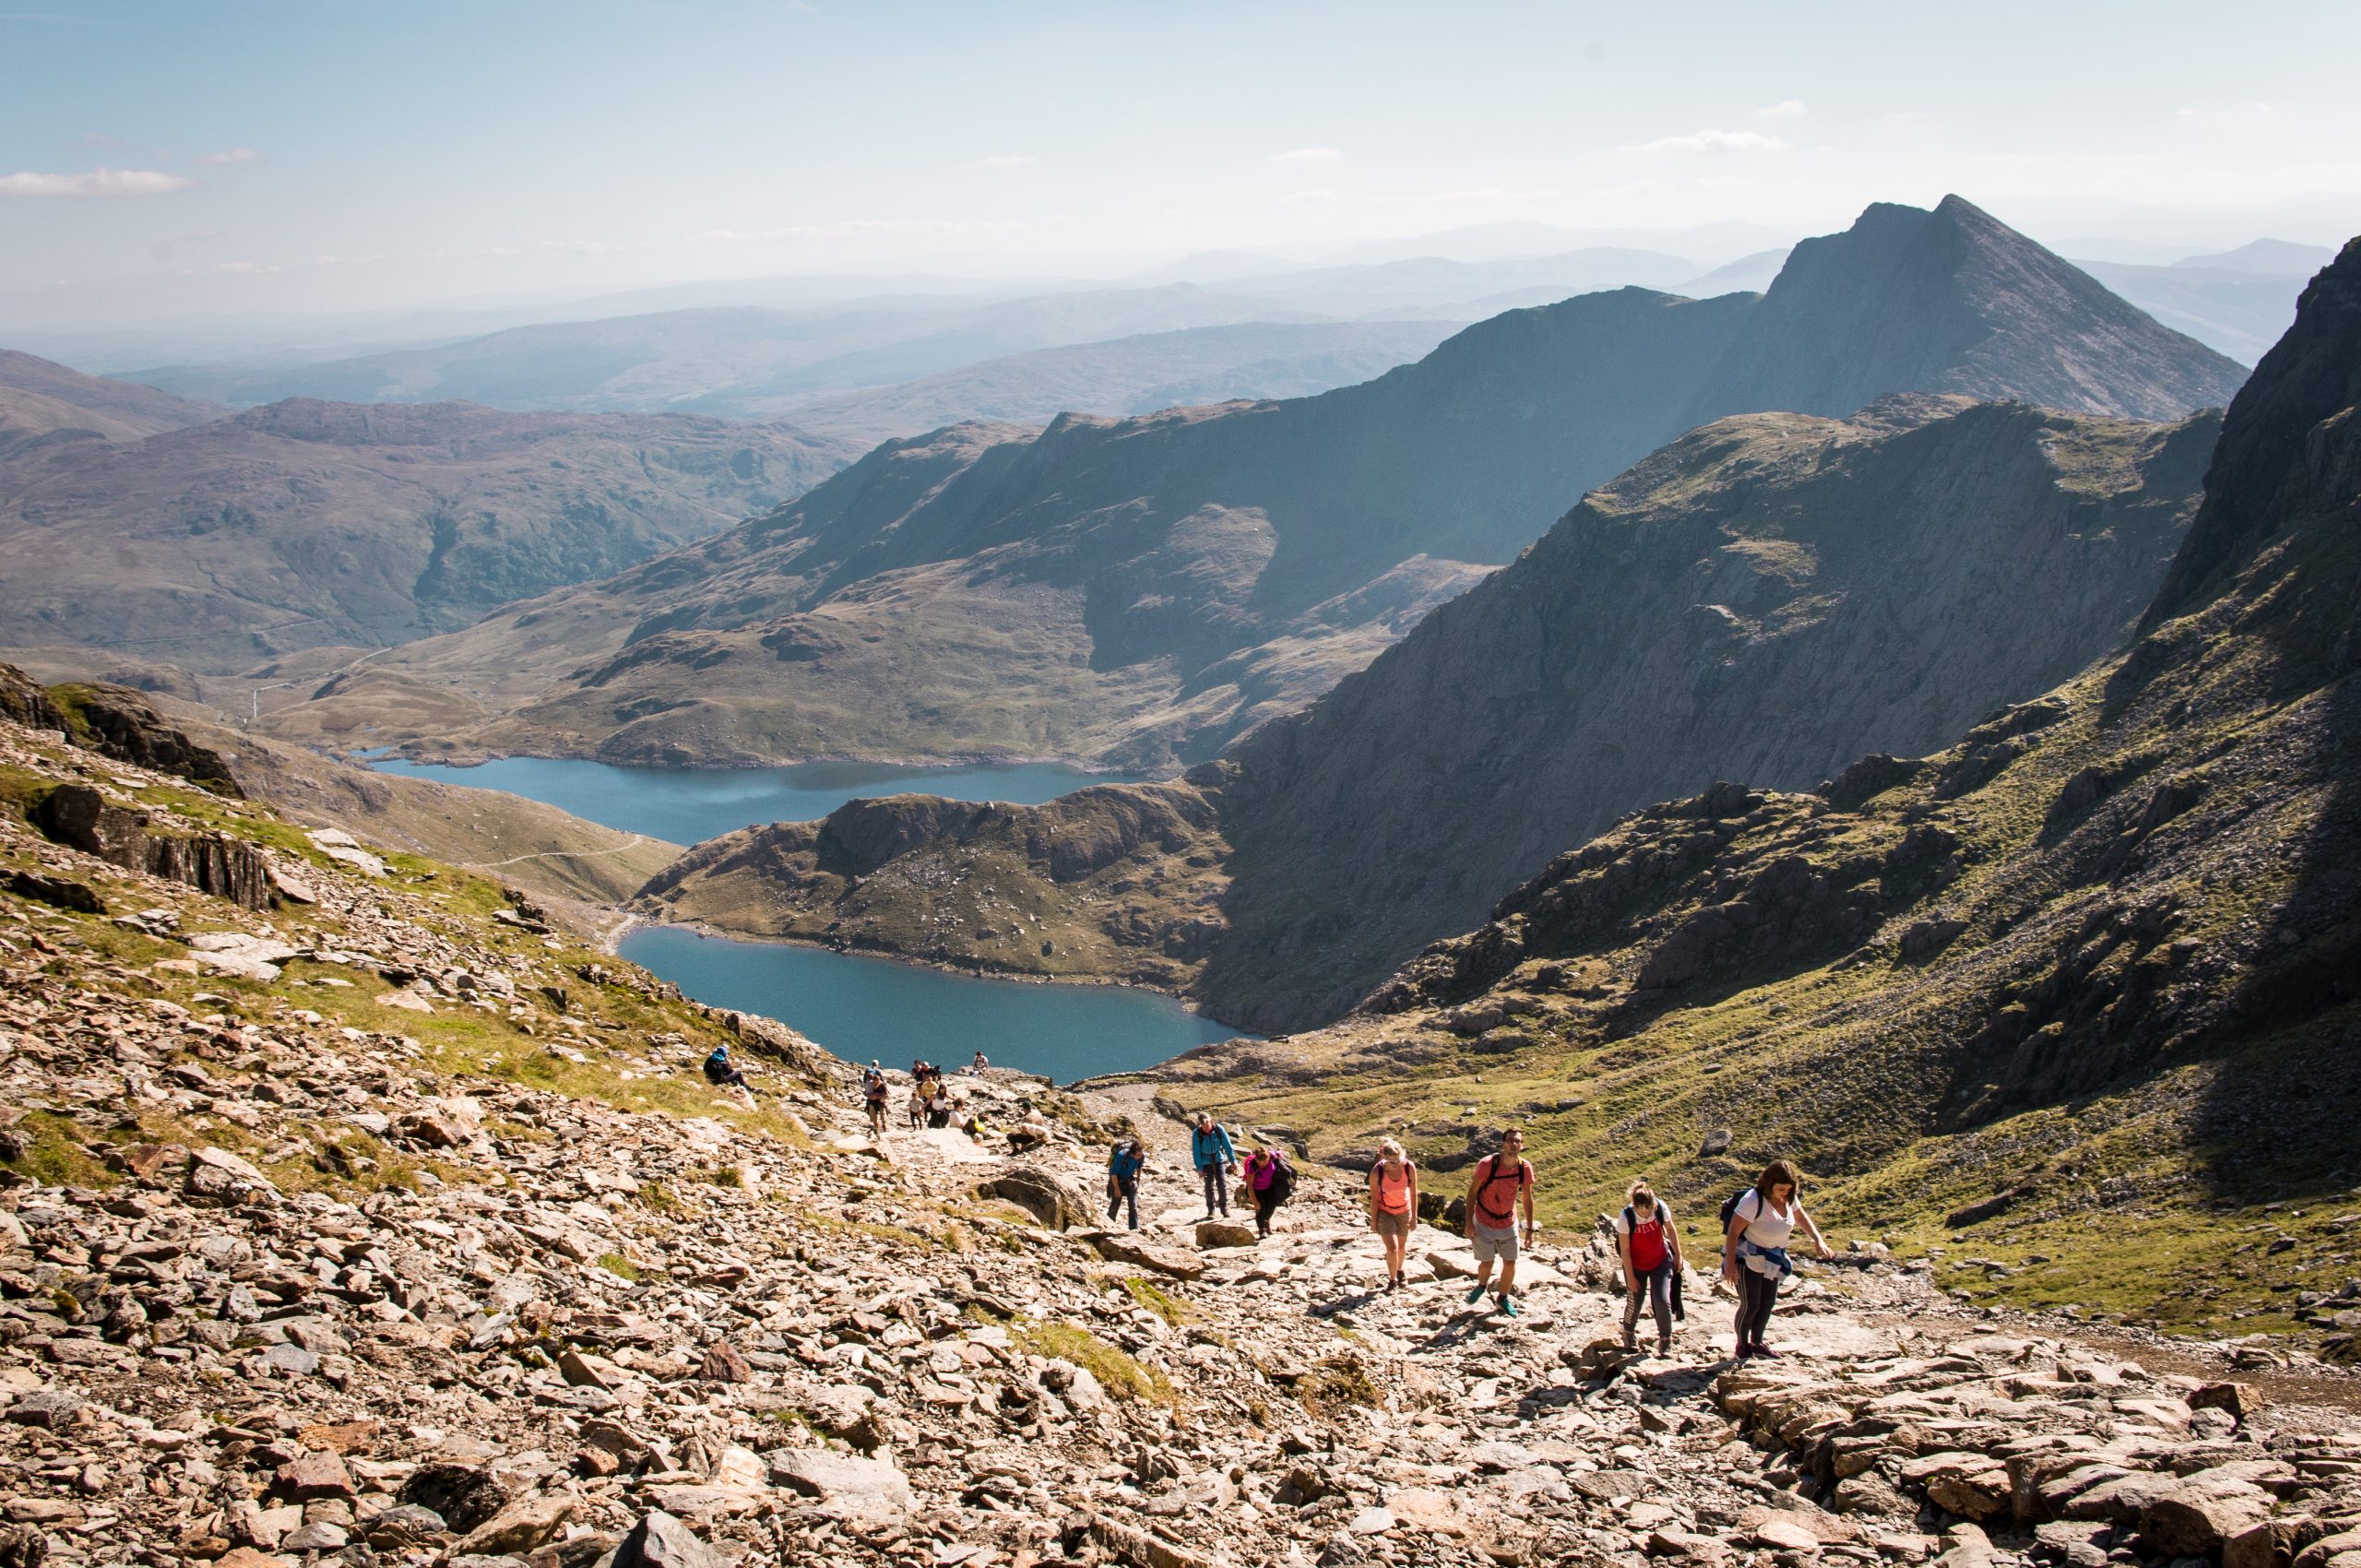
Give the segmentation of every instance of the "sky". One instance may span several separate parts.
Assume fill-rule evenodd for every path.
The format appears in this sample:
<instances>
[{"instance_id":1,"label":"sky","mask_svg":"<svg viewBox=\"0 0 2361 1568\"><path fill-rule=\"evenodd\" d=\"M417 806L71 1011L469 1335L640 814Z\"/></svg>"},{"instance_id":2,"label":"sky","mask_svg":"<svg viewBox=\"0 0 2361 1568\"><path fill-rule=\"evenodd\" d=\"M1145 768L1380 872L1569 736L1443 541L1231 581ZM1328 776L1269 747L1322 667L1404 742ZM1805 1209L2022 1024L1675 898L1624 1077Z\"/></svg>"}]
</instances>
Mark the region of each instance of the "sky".
<instances>
[{"instance_id":1,"label":"sky","mask_svg":"<svg viewBox=\"0 0 2361 1568\"><path fill-rule=\"evenodd\" d=\"M926 269L973 275L1123 275L1199 249L1274 247L1298 256L1362 240L1521 219L1585 230L1749 221L1792 234L1837 229L1872 199L1928 205L1953 190L2049 243L2134 259L2271 236L2326 245L2361 229L2361 100L2349 77L2361 50L2361 5L2082 3L1689 5L1087 4L802 0L0 0L0 327L515 303L668 282L770 274Z\"/></svg>"}]
</instances>

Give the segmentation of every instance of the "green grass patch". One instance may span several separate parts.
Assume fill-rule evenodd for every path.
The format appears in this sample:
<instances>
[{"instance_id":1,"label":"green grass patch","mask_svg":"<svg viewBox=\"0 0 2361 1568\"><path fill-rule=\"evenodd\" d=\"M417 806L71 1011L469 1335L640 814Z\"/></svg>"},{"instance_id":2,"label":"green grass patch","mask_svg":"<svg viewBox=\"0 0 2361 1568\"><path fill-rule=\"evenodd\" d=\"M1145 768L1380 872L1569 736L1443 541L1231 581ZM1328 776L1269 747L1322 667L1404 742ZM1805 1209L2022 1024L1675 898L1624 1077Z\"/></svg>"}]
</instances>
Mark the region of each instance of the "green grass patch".
<instances>
[{"instance_id":1,"label":"green grass patch","mask_svg":"<svg viewBox=\"0 0 2361 1568\"><path fill-rule=\"evenodd\" d=\"M640 1270L626 1258L618 1253L609 1253L599 1256L595 1262L598 1266L625 1282L637 1283L642 1277Z\"/></svg>"},{"instance_id":2,"label":"green grass patch","mask_svg":"<svg viewBox=\"0 0 2361 1568\"><path fill-rule=\"evenodd\" d=\"M1031 1320L1019 1318L1007 1324L1011 1338L1031 1353L1051 1359L1062 1359L1091 1372L1111 1396L1170 1406L1177 1402L1172 1384L1162 1372L1145 1365L1083 1328L1055 1320Z\"/></svg>"}]
</instances>

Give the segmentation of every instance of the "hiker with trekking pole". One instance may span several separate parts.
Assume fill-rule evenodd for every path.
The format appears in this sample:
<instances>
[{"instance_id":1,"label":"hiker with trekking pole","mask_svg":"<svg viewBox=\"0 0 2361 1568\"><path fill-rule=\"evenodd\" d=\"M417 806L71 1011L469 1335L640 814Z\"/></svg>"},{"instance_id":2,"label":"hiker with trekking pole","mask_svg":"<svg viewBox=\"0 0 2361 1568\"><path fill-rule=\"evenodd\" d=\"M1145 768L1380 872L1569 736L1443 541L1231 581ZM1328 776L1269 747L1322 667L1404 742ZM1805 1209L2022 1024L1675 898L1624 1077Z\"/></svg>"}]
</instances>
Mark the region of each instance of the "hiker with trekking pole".
<instances>
[{"instance_id":1,"label":"hiker with trekking pole","mask_svg":"<svg viewBox=\"0 0 2361 1568\"><path fill-rule=\"evenodd\" d=\"M1779 1353L1763 1343L1762 1336L1775 1306L1779 1284L1794 1271L1786 1248L1797 1225L1804 1228L1821 1260L1833 1254L1799 1200L1799 1175L1787 1160L1771 1161L1754 1185L1726 1199L1720 1212L1724 1227L1723 1276L1738 1294L1736 1322L1736 1358L1774 1357Z\"/></svg>"},{"instance_id":2,"label":"hiker with trekking pole","mask_svg":"<svg viewBox=\"0 0 2361 1568\"><path fill-rule=\"evenodd\" d=\"M1501 1267L1497 1290L1498 1311L1513 1318L1519 1311L1513 1290L1519 1251L1518 1206L1522 1206L1525 1244L1531 1245L1536 1236L1534 1210L1535 1168L1523 1158L1524 1136L1513 1128L1502 1131L1498 1150L1477 1163L1465 1201L1465 1235L1472 1248L1477 1267L1476 1282L1465 1298L1471 1306L1486 1294L1496 1260Z\"/></svg>"}]
</instances>

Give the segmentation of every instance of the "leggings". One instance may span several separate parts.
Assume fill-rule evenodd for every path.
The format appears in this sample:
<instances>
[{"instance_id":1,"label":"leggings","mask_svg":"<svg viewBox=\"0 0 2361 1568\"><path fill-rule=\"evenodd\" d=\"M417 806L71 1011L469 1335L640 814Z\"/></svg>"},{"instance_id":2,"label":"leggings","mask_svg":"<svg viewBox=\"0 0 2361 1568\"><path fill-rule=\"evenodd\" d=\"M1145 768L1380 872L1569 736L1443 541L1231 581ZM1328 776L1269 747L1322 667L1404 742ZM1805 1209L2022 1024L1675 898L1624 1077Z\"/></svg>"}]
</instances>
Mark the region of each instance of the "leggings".
<instances>
[{"instance_id":1,"label":"leggings","mask_svg":"<svg viewBox=\"0 0 2361 1568\"><path fill-rule=\"evenodd\" d=\"M1111 1224L1128 1201L1130 1229L1136 1230L1139 1225L1136 1177L1112 1177L1114 1191L1110 1197L1108 1212L1108 1219Z\"/></svg>"},{"instance_id":2,"label":"leggings","mask_svg":"<svg viewBox=\"0 0 2361 1568\"><path fill-rule=\"evenodd\" d=\"M1644 1298L1652 1311L1661 1339L1670 1339L1673 1331L1670 1294L1674 1265L1667 1259L1654 1269L1638 1273L1642 1289L1628 1295L1622 1321L1626 1331L1636 1325Z\"/></svg>"},{"instance_id":3,"label":"leggings","mask_svg":"<svg viewBox=\"0 0 2361 1568\"><path fill-rule=\"evenodd\" d=\"M1275 1197L1267 1191L1250 1192L1259 1234L1269 1235L1271 1218L1278 1206Z\"/></svg>"},{"instance_id":4,"label":"leggings","mask_svg":"<svg viewBox=\"0 0 2361 1568\"><path fill-rule=\"evenodd\" d=\"M1777 1279L1759 1273L1742 1262L1738 1271L1739 1301L1735 1323L1738 1346L1762 1345L1763 1333L1774 1313L1779 1284Z\"/></svg>"},{"instance_id":5,"label":"leggings","mask_svg":"<svg viewBox=\"0 0 2361 1568\"><path fill-rule=\"evenodd\" d=\"M1223 1216L1228 1213L1226 1167L1217 1162L1200 1167L1203 1179L1206 1208L1209 1214L1217 1208Z\"/></svg>"}]
</instances>

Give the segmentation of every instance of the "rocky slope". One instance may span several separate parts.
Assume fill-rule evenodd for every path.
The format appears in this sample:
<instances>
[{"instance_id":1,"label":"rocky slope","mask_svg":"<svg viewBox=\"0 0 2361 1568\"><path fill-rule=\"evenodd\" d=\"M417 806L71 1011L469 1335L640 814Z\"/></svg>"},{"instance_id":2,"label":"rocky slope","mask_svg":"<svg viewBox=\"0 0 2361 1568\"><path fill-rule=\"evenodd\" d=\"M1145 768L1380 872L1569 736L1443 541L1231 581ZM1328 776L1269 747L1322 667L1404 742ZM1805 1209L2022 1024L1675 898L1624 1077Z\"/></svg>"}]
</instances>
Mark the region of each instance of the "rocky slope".
<instances>
[{"instance_id":1,"label":"rocky slope","mask_svg":"<svg viewBox=\"0 0 2361 1568\"><path fill-rule=\"evenodd\" d=\"M750 426L687 416L511 414L459 403L377 407L292 401L150 434L113 415L121 440L67 429L0 449L0 646L68 645L133 652L200 669L239 669L278 651L327 645L377 646L468 624L496 604L617 570L796 495L848 461L855 448L781 425ZM144 389L101 382L126 400L194 407Z\"/></svg>"},{"instance_id":2,"label":"rocky slope","mask_svg":"<svg viewBox=\"0 0 2361 1568\"><path fill-rule=\"evenodd\" d=\"M1228 1020L1271 1028L1333 1016L1430 939L1469 925L1549 855L1640 804L1734 775L1807 788L1866 750L1924 751L1942 744L2000 703L2042 691L2121 643L2154 591L2191 511L2217 423L2210 417L2161 426L1923 397L1885 400L1849 421L1759 414L1706 425L1596 492L1513 565L1453 601L1303 714L1264 727L1226 759L1169 787L1093 790L1042 808L940 811L918 802L848 809L825 826L759 828L694 853L649 887L649 908L732 927L1051 974L1101 973L1185 989ZM860 814L898 812L907 823L891 857L829 860L825 847Z\"/></svg>"},{"instance_id":3,"label":"rocky slope","mask_svg":"<svg viewBox=\"0 0 2361 1568\"><path fill-rule=\"evenodd\" d=\"M45 881L42 897L0 888L0 1551L23 1565L204 1561L227 1568L562 1568L776 1561L838 1564L1422 1564L1938 1561L1946 1568L2220 1560L2230 1568L2353 1568L2361 1551L2361 1452L2351 1380L2276 1345L2141 1347L1961 1305L1868 1239L1790 1292L1777 1361L1732 1366L1701 1279L1674 1356L1644 1359L1616 1341L1604 1246L1587 1223L1548 1237L1526 1269L1522 1316L1487 1319L1460 1301L1470 1257L1448 1232L1421 1230L1403 1293L1379 1294L1375 1251L1342 1189L1312 1178L1268 1242L1236 1224L1195 1225L1167 1123L1141 1110L1155 1152L1143 1232L1090 1229L1091 1178L1131 1097L1059 1095L1010 1075L963 1081L991 1123L984 1134L858 1132L847 1071L775 1023L694 1008L625 966L489 919L494 888L411 861L388 879L314 849L244 840L307 901L257 910L48 842L0 810L0 861ZM114 761L98 772L33 731L0 723L0 766L49 786L153 795L172 781ZM705 1087L694 1060L729 1037L753 1055L760 1106ZM1047 1145L1018 1154L1004 1132L1028 1099L1055 1116ZM59 906L65 882L101 895L117 917Z\"/></svg>"},{"instance_id":4,"label":"rocky slope","mask_svg":"<svg viewBox=\"0 0 2361 1568\"><path fill-rule=\"evenodd\" d=\"M303 828L362 831L374 842L477 870L496 867L504 880L554 904L580 921L600 922L604 909L626 897L678 855L678 847L575 818L554 808L496 791L460 788L375 772L222 727L194 706L104 683L72 682L46 686L14 666L0 663L0 716L107 757L173 776L223 800L267 799L286 820Z\"/></svg>"},{"instance_id":5,"label":"rocky slope","mask_svg":"<svg viewBox=\"0 0 2361 1568\"><path fill-rule=\"evenodd\" d=\"M1622 1170L1648 1167L1700 1203L1771 1153L1796 1155L1832 1182L1827 1206L1854 1222L1940 1209L2009 1292L2042 1301L2121 1305L2210 1331L2310 1319L2346 1357L2361 1357L2333 1277L2352 1262L2353 1122L2361 1112L2361 822L2351 786L2361 759L2361 241L2308 288L2297 321L2229 410L2201 510L2135 644L2038 700L2005 709L1929 758L1866 757L1809 795L1726 786L1642 813L1557 861L1497 907L1488 926L1428 950L1333 1028L1190 1063L1218 1103L1359 1134L1400 1125L1438 1150L1463 1105L1525 1105L1553 1159L1600 1174L1577 1205ZM2191 1254L2219 1261L2210 1277L2140 1293L2123 1278Z\"/></svg>"},{"instance_id":6,"label":"rocky slope","mask_svg":"<svg viewBox=\"0 0 2361 1568\"><path fill-rule=\"evenodd\" d=\"M1127 421L1062 419L1042 432L966 426L883 446L813 495L720 538L385 659L291 722L309 739L375 731L444 742L404 718L461 695L475 719L457 739L478 748L712 763L831 755L1058 755L1141 766L1205 758L1260 722L1309 702L1488 565L1509 561L1584 492L1705 418L1751 407L1843 416L1878 394L1911 390L2022 397L2077 410L2179 414L2228 398L2242 368L2144 318L2067 265L1954 197L1932 213L1878 207L1851 232L1800 248L1768 294L1691 301L1631 288L1504 315L1459 333L1417 364L1314 398L1179 410Z\"/></svg>"},{"instance_id":7,"label":"rocky slope","mask_svg":"<svg viewBox=\"0 0 2361 1568\"><path fill-rule=\"evenodd\" d=\"M89 440L130 441L227 417L227 409L178 398L154 388L81 374L65 366L17 350L0 350L0 459L40 446L52 448Z\"/></svg>"}]
</instances>

